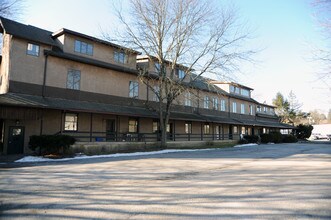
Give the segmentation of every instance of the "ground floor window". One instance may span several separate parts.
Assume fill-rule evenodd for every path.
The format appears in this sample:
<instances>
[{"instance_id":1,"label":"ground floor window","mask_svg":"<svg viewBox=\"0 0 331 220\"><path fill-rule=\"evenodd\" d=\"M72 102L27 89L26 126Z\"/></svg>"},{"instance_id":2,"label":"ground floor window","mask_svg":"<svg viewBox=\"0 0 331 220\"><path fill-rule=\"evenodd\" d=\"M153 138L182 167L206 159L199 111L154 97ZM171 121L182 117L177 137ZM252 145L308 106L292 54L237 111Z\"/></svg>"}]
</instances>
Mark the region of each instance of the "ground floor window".
<instances>
[{"instance_id":1,"label":"ground floor window","mask_svg":"<svg viewBox=\"0 0 331 220\"><path fill-rule=\"evenodd\" d=\"M210 125L209 124L205 124L204 127L204 134L210 134Z\"/></svg>"},{"instance_id":2,"label":"ground floor window","mask_svg":"<svg viewBox=\"0 0 331 220\"><path fill-rule=\"evenodd\" d=\"M187 134L191 134L192 132L192 123L190 122L186 122L185 125L185 133Z\"/></svg>"},{"instance_id":3,"label":"ground floor window","mask_svg":"<svg viewBox=\"0 0 331 220\"><path fill-rule=\"evenodd\" d=\"M247 128L243 127L241 129L241 134L245 135L246 133L246 129Z\"/></svg>"},{"instance_id":4,"label":"ground floor window","mask_svg":"<svg viewBox=\"0 0 331 220\"><path fill-rule=\"evenodd\" d=\"M159 131L159 122L157 121L153 121L153 126L152 127L153 133L155 133Z\"/></svg>"},{"instance_id":5,"label":"ground floor window","mask_svg":"<svg viewBox=\"0 0 331 220\"><path fill-rule=\"evenodd\" d=\"M247 133L248 135L252 135L252 129L250 127L247 129Z\"/></svg>"},{"instance_id":6,"label":"ground floor window","mask_svg":"<svg viewBox=\"0 0 331 220\"><path fill-rule=\"evenodd\" d=\"M233 132L234 134L238 134L238 127L237 126L233 126Z\"/></svg>"},{"instance_id":7,"label":"ground floor window","mask_svg":"<svg viewBox=\"0 0 331 220\"><path fill-rule=\"evenodd\" d=\"M72 113L66 113L65 116L64 130L67 131L77 131L78 129L78 114Z\"/></svg>"},{"instance_id":8,"label":"ground floor window","mask_svg":"<svg viewBox=\"0 0 331 220\"><path fill-rule=\"evenodd\" d=\"M129 132L132 133L137 133L138 131L138 120L136 119L131 118L130 120L129 118L129 125L128 123L129 127Z\"/></svg>"}]
</instances>

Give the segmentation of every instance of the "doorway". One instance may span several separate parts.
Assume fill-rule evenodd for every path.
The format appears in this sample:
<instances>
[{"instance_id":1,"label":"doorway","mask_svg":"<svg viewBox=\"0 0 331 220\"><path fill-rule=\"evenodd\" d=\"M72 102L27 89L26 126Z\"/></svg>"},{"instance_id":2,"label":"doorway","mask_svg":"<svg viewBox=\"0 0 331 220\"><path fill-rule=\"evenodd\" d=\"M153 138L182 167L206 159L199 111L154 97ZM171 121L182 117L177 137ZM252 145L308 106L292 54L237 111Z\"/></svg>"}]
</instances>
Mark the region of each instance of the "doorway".
<instances>
[{"instance_id":1,"label":"doorway","mask_svg":"<svg viewBox=\"0 0 331 220\"><path fill-rule=\"evenodd\" d=\"M106 122L106 141L116 141L116 137L115 120L113 119L107 119Z\"/></svg>"},{"instance_id":2,"label":"doorway","mask_svg":"<svg viewBox=\"0 0 331 220\"><path fill-rule=\"evenodd\" d=\"M24 150L24 127L22 126L10 126L9 128L8 143L7 154L23 154Z\"/></svg>"}]
</instances>

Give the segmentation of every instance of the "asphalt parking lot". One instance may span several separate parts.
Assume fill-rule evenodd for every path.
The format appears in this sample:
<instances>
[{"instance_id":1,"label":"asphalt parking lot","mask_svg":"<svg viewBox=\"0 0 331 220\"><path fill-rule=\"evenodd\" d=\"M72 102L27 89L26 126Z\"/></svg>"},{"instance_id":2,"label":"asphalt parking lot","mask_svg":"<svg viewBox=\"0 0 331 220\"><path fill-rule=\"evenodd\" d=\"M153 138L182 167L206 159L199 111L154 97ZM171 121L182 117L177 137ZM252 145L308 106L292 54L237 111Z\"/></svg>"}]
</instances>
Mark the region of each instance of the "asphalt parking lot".
<instances>
[{"instance_id":1,"label":"asphalt parking lot","mask_svg":"<svg viewBox=\"0 0 331 220\"><path fill-rule=\"evenodd\" d=\"M297 144L263 145L240 148L233 148L132 157L93 159L59 162L12 164L0 165L0 219L188 219L331 219L331 144L311 144L301 143Z\"/></svg>"}]
</instances>

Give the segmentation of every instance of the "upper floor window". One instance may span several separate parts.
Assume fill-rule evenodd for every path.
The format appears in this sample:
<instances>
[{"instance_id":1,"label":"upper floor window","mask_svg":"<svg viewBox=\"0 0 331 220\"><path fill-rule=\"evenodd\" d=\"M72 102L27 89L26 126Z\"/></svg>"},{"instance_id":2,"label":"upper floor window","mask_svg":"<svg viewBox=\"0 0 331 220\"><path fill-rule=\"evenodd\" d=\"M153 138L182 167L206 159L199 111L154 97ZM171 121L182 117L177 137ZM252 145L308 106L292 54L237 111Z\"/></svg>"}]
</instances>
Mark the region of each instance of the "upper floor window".
<instances>
[{"instance_id":1,"label":"upper floor window","mask_svg":"<svg viewBox=\"0 0 331 220\"><path fill-rule=\"evenodd\" d=\"M245 89L241 89L241 95L249 97L249 93L250 94L249 90Z\"/></svg>"},{"instance_id":2,"label":"upper floor window","mask_svg":"<svg viewBox=\"0 0 331 220\"><path fill-rule=\"evenodd\" d=\"M156 72L160 72L161 67L160 63L156 62L154 65L155 69Z\"/></svg>"},{"instance_id":3,"label":"upper floor window","mask_svg":"<svg viewBox=\"0 0 331 220\"><path fill-rule=\"evenodd\" d=\"M245 104L241 104L241 114L245 114Z\"/></svg>"},{"instance_id":4,"label":"upper floor window","mask_svg":"<svg viewBox=\"0 0 331 220\"><path fill-rule=\"evenodd\" d=\"M253 110L253 106L251 105L249 105L250 116L251 115L255 114L254 113Z\"/></svg>"},{"instance_id":5,"label":"upper floor window","mask_svg":"<svg viewBox=\"0 0 331 220\"><path fill-rule=\"evenodd\" d=\"M159 95L160 91L158 90L160 90L158 85L155 85L153 89L154 89L153 94L154 92L153 97L153 101L159 101Z\"/></svg>"},{"instance_id":6,"label":"upper floor window","mask_svg":"<svg viewBox=\"0 0 331 220\"><path fill-rule=\"evenodd\" d=\"M93 54L93 45L79 40L75 40L74 51L80 53L90 55L92 56Z\"/></svg>"},{"instance_id":7,"label":"upper floor window","mask_svg":"<svg viewBox=\"0 0 331 220\"><path fill-rule=\"evenodd\" d=\"M70 89L76 90L80 90L80 86L81 74L79 70L74 70L72 69L68 71L67 76L67 88Z\"/></svg>"},{"instance_id":8,"label":"upper floor window","mask_svg":"<svg viewBox=\"0 0 331 220\"><path fill-rule=\"evenodd\" d=\"M78 129L78 114L70 113L65 113L65 117L64 130L67 131L77 131Z\"/></svg>"},{"instance_id":9,"label":"upper floor window","mask_svg":"<svg viewBox=\"0 0 331 220\"><path fill-rule=\"evenodd\" d=\"M188 92L186 93L185 94L185 106L192 106L191 95L191 94L192 93Z\"/></svg>"},{"instance_id":10,"label":"upper floor window","mask_svg":"<svg viewBox=\"0 0 331 220\"><path fill-rule=\"evenodd\" d=\"M233 113L237 113L237 104L238 103L234 102L232 104L232 111Z\"/></svg>"},{"instance_id":11,"label":"upper floor window","mask_svg":"<svg viewBox=\"0 0 331 220\"><path fill-rule=\"evenodd\" d=\"M221 100L221 111L226 111L226 104L225 100Z\"/></svg>"},{"instance_id":12,"label":"upper floor window","mask_svg":"<svg viewBox=\"0 0 331 220\"><path fill-rule=\"evenodd\" d=\"M264 114L265 113L267 113L268 109L267 107L263 107Z\"/></svg>"},{"instance_id":13,"label":"upper floor window","mask_svg":"<svg viewBox=\"0 0 331 220\"><path fill-rule=\"evenodd\" d=\"M116 51L114 53L114 61L119 63L123 63L123 64L128 62L128 58L127 54L123 53L125 52L120 52Z\"/></svg>"},{"instance_id":14,"label":"upper floor window","mask_svg":"<svg viewBox=\"0 0 331 220\"><path fill-rule=\"evenodd\" d=\"M213 98L213 109L218 110L218 98L214 97Z\"/></svg>"},{"instance_id":15,"label":"upper floor window","mask_svg":"<svg viewBox=\"0 0 331 220\"><path fill-rule=\"evenodd\" d=\"M39 45L34 44L30 43L28 43L27 48L27 53L28 55L39 56Z\"/></svg>"},{"instance_id":16,"label":"upper floor window","mask_svg":"<svg viewBox=\"0 0 331 220\"><path fill-rule=\"evenodd\" d=\"M261 112L261 106L257 106L257 112Z\"/></svg>"},{"instance_id":17,"label":"upper floor window","mask_svg":"<svg viewBox=\"0 0 331 220\"><path fill-rule=\"evenodd\" d=\"M185 77L185 73L184 70L180 69L176 69L176 75L179 79L183 79Z\"/></svg>"},{"instance_id":18,"label":"upper floor window","mask_svg":"<svg viewBox=\"0 0 331 220\"><path fill-rule=\"evenodd\" d=\"M208 109L209 107L209 98L210 97L206 96L204 98L204 108Z\"/></svg>"},{"instance_id":19,"label":"upper floor window","mask_svg":"<svg viewBox=\"0 0 331 220\"><path fill-rule=\"evenodd\" d=\"M138 85L138 82L134 81L130 81L129 84L129 97L136 98L138 97L138 87L139 89Z\"/></svg>"}]
</instances>

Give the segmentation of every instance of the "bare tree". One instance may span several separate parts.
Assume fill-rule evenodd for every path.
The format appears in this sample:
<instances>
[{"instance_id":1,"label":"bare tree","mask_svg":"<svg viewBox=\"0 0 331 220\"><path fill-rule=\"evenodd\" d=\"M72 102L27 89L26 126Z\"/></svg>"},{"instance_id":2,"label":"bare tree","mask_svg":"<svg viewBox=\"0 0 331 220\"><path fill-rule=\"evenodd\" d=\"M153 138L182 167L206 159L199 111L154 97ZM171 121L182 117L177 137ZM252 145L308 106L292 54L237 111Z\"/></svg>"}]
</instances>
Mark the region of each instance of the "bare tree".
<instances>
[{"instance_id":1,"label":"bare tree","mask_svg":"<svg viewBox=\"0 0 331 220\"><path fill-rule=\"evenodd\" d=\"M192 91L192 95L194 92L191 86L194 81L203 79L207 81L203 76L223 78L230 77L230 73L234 70L238 70L238 62L242 60L250 60L250 55L255 52L244 48L243 43L249 39L248 31L238 21L235 10L229 7L219 8L212 1L190 0L130 0L130 10L129 15L122 12L119 6L116 11L117 16L124 29L120 40L129 46L141 51L152 61L158 63L159 68L154 76L150 73L142 68L139 74L139 79L149 87L154 93L159 103L155 109L159 115L161 139L161 146L166 147L166 129L169 119L171 107L176 99L185 92ZM180 67L184 72L184 76L180 78L176 77L176 72Z\"/></svg>"},{"instance_id":2,"label":"bare tree","mask_svg":"<svg viewBox=\"0 0 331 220\"><path fill-rule=\"evenodd\" d=\"M21 12L22 1L20 0L0 0L0 16L13 19L11 18L16 18Z\"/></svg>"}]
</instances>

